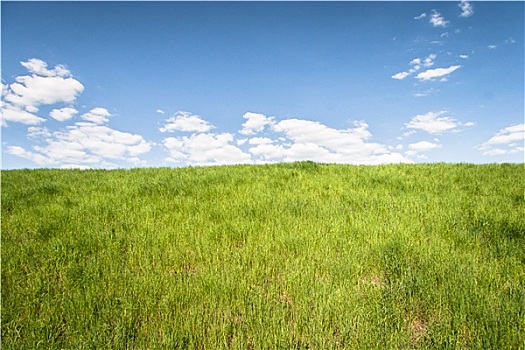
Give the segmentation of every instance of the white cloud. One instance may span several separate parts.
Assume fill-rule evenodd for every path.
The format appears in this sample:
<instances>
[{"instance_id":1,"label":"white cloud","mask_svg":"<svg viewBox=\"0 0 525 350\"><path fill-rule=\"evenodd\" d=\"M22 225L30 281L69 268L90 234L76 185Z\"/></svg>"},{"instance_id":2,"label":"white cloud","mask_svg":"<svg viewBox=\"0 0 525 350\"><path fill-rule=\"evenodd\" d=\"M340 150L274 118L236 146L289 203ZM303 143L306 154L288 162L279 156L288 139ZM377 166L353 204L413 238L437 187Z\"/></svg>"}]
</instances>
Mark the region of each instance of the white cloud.
<instances>
[{"instance_id":1,"label":"white cloud","mask_svg":"<svg viewBox=\"0 0 525 350\"><path fill-rule=\"evenodd\" d=\"M170 157L165 160L180 163L187 165L219 165L232 164L251 163L251 158L249 154L245 153L239 148L231 144L234 140L233 135L229 133L214 134L212 133L200 133L189 136L165 138L163 142L164 147L168 150Z\"/></svg>"},{"instance_id":2,"label":"white cloud","mask_svg":"<svg viewBox=\"0 0 525 350\"><path fill-rule=\"evenodd\" d=\"M429 67L433 65L434 65L434 61L437 57L437 54L430 54L430 55L423 59L419 58L416 58L409 62L411 69L405 72L402 72L392 75L391 78L399 80L402 80L409 76L418 71L423 67Z\"/></svg>"},{"instance_id":3,"label":"white cloud","mask_svg":"<svg viewBox=\"0 0 525 350\"><path fill-rule=\"evenodd\" d=\"M463 54L458 56L463 59L468 59L469 57L469 55Z\"/></svg>"},{"instance_id":4,"label":"white cloud","mask_svg":"<svg viewBox=\"0 0 525 350\"><path fill-rule=\"evenodd\" d=\"M23 66L31 73L42 76L48 77L52 77L56 76L61 77L69 76L71 74L69 70L66 69L63 65L59 65L55 66L55 68L51 70L47 69L47 63L39 59L32 58L25 62L20 62L22 66Z\"/></svg>"},{"instance_id":5,"label":"white cloud","mask_svg":"<svg viewBox=\"0 0 525 350\"><path fill-rule=\"evenodd\" d=\"M447 112L441 111L439 112L429 112L425 114L421 115L417 115L412 118L409 123L405 124L406 128L413 129L417 129L425 131L431 134L438 134L443 132L455 130L455 129L463 124L457 120L453 118L445 116L441 116Z\"/></svg>"},{"instance_id":6,"label":"white cloud","mask_svg":"<svg viewBox=\"0 0 525 350\"><path fill-rule=\"evenodd\" d=\"M283 161L311 160L320 162L366 164L377 164L387 162L409 162L401 154L393 153L384 145L376 143L367 142L372 136L368 129L368 125L364 122L354 122L354 128L344 129L334 129L318 122L298 119L287 119L274 124L272 128L275 132L283 133L286 140L279 145L259 145L250 151L255 154L261 155L267 159L282 157Z\"/></svg>"},{"instance_id":7,"label":"white cloud","mask_svg":"<svg viewBox=\"0 0 525 350\"><path fill-rule=\"evenodd\" d=\"M83 91L84 87L80 82L71 77L67 78L60 76L44 76L32 75L30 76L20 76L15 78L16 82L9 85L5 100L17 106L31 106L36 107L40 105L50 105L61 102L68 103L72 102L76 99L77 95Z\"/></svg>"},{"instance_id":8,"label":"white cloud","mask_svg":"<svg viewBox=\"0 0 525 350\"><path fill-rule=\"evenodd\" d=\"M435 80L433 79L438 78L446 76L450 74L461 67L460 65L456 65L446 68L439 68L435 69L427 70L418 74L416 78L422 81Z\"/></svg>"},{"instance_id":9,"label":"white cloud","mask_svg":"<svg viewBox=\"0 0 525 350\"><path fill-rule=\"evenodd\" d=\"M266 144L270 144L273 143L273 140L269 138L263 137L256 137L249 139L248 143L252 145Z\"/></svg>"},{"instance_id":10,"label":"white cloud","mask_svg":"<svg viewBox=\"0 0 525 350\"><path fill-rule=\"evenodd\" d=\"M445 27L447 26L449 22L445 20L443 16L438 12L436 10L432 10L431 16L429 22L435 27Z\"/></svg>"},{"instance_id":11,"label":"white cloud","mask_svg":"<svg viewBox=\"0 0 525 350\"><path fill-rule=\"evenodd\" d=\"M157 109L156 112L160 114L165 114L165 112L161 109Z\"/></svg>"},{"instance_id":12,"label":"white cloud","mask_svg":"<svg viewBox=\"0 0 525 350\"><path fill-rule=\"evenodd\" d=\"M420 141L422 142L413 143L408 145L408 151L405 152L406 155L408 155L412 156L417 154L422 153L428 152L437 148L440 148L441 146L438 142L434 143L427 141Z\"/></svg>"},{"instance_id":13,"label":"white cloud","mask_svg":"<svg viewBox=\"0 0 525 350\"><path fill-rule=\"evenodd\" d=\"M435 88L431 88L423 91L413 92L412 96L413 95L415 97L424 97L428 96L437 90L433 89Z\"/></svg>"},{"instance_id":14,"label":"white cloud","mask_svg":"<svg viewBox=\"0 0 525 350\"><path fill-rule=\"evenodd\" d=\"M66 108L56 109L52 110L49 114L52 118L58 121L65 121L71 119L78 112L75 108L69 107L64 107Z\"/></svg>"},{"instance_id":15,"label":"white cloud","mask_svg":"<svg viewBox=\"0 0 525 350\"><path fill-rule=\"evenodd\" d=\"M422 13L418 16L414 17L414 19L418 20L423 19L427 17L427 14L426 13Z\"/></svg>"},{"instance_id":16,"label":"white cloud","mask_svg":"<svg viewBox=\"0 0 525 350\"><path fill-rule=\"evenodd\" d=\"M495 50L497 47L497 45L496 45L490 44L492 45L488 45L487 48L491 50Z\"/></svg>"},{"instance_id":17,"label":"white cloud","mask_svg":"<svg viewBox=\"0 0 525 350\"><path fill-rule=\"evenodd\" d=\"M27 134L28 138L33 139L37 139L46 138L51 136L51 134L47 128L43 127L38 127L32 126L28 128L28 132Z\"/></svg>"},{"instance_id":18,"label":"white cloud","mask_svg":"<svg viewBox=\"0 0 525 350\"><path fill-rule=\"evenodd\" d=\"M8 146L6 149L6 153L19 157L30 160L35 163L39 165L47 165L48 163L48 158L40 154L28 151L27 152L24 148L17 146Z\"/></svg>"},{"instance_id":19,"label":"white cloud","mask_svg":"<svg viewBox=\"0 0 525 350\"><path fill-rule=\"evenodd\" d=\"M197 115L193 115L188 112L178 111L174 116L169 118L164 126L159 129L159 131L164 132L173 132L177 131L188 132L208 132L215 127Z\"/></svg>"},{"instance_id":20,"label":"white cloud","mask_svg":"<svg viewBox=\"0 0 525 350\"><path fill-rule=\"evenodd\" d=\"M368 125L363 122L355 122L354 127L346 129L334 129L318 122L299 119L286 119L278 122L275 118L256 113L245 113L244 118L248 120L243 125L238 135L254 135L250 138L238 138L234 135L229 133L194 133L189 136L168 137L163 140L163 144L169 155L165 160L183 165L210 165L252 163L266 163L284 161L310 160L314 161L332 163L377 164L395 162L412 162L399 153L391 152L392 148L381 144L370 142L371 134L368 130ZM246 147L247 152L239 147Z\"/></svg>"},{"instance_id":21,"label":"white cloud","mask_svg":"<svg viewBox=\"0 0 525 350\"><path fill-rule=\"evenodd\" d=\"M460 17L469 17L474 14L474 12L472 4L467 0L461 0L460 4L458 5L461 9L462 11L460 15Z\"/></svg>"},{"instance_id":22,"label":"white cloud","mask_svg":"<svg viewBox=\"0 0 525 350\"><path fill-rule=\"evenodd\" d=\"M47 68L47 63L41 60L33 58L21 63L32 75L19 76L15 78L15 82L7 85L2 84L2 95L4 102L2 110L2 126L7 126L6 121L23 123L29 125L36 125L44 121L44 119L35 115L38 111L40 105L52 105L58 103L72 103L84 88L82 84L70 76L70 72L63 65L58 65L51 70Z\"/></svg>"},{"instance_id":23,"label":"white cloud","mask_svg":"<svg viewBox=\"0 0 525 350\"><path fill-rule=\"evenodd\" d=\"M109 121L108 117L112 115L104 108L97 107L92 109L88 112L82 115L81 119L97 124L103 124L108 122Z\"/></svg>"},{"instance_id":24,"label":"white cloud","mask_svg":"<svg viewBox=\"0 0 525 350\"><path fill-rule=\"evenodd\" d=\"M45 119L39 117L20 108L9 103L4 103L2 110L2 126L7 128L7 122L15 122L24 124L29 125L37 125L45 121Z\"/></svg>"},{"instance_id":25,"label":"white cloud","mask_svg":"<svg viewBox=\"0 0 525 350\"><path fill-rule=\"evenodd\" d=\"M88 165L95 167L110 165L109 160L122 160L134 163L138 160L137 156L149 152L152 144L144 140L142 136L123 132L101 125L84 122L80 122L51 134L45 129L28 129L28 137L45 137L45 145L34 145L32 152L17 146L8 146L8 153L30 160L40 165L53 166L65 166L73 164Z\"/></svg>"},{"instance_id":26,"label":"white cloud","mask_svg":"<svg viewBox=\"0 0 525 350\"><path fill-rule=\"evenodd\" d=\"M248 120L242 124L242 130L239 131L240 134L247 135L252 135L257 133L263 131L266 126L270 126L274 124L274 117L268 117L264 115L256 113L248 112L243 115L243 118Z\"/></svg>"},{"instance_id":27,"label":"white cloud","mask_svg":"<svg viewBox=\"0 0 525 350\"><path fill-rule=\"evenodd\" d=\"M511 154L525 151L524 150L525 132L525 124L519 124L507 127L500 130L492 137L477 148L482 152L482 154L491 156L496 155Z\"/></svg>"},{"instance_id":28,"label":"white cloud","mask_svg":"<svg viewBox=\"0 0 525 350\"><path fill-rule=\"evenodd\" d=\"M423 66L426 67L430 67L434 65L434 61L437 57L437 54L431 54L423 60Z\"/></svg>"},{"instance_id":29,"label":"white cloud","mask_svg":"<svg viewBox=\"0 0 525 350\"><path fill-rule=\"evenodd\" d=\"M395 74L391 76L393 79L402 80L409 76L410 75L412 74L409 72L401 72L396 74Z\"/></svg>"}]
</instances>

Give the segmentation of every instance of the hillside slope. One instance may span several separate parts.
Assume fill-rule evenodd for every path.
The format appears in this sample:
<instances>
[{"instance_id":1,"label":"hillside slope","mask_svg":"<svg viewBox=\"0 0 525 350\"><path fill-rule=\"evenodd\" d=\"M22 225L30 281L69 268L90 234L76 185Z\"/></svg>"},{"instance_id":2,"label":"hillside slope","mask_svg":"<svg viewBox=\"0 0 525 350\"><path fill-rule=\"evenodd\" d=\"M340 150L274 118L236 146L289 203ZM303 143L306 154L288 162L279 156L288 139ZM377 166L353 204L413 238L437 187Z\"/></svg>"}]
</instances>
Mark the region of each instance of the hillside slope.
<instances>
[{"instance_id":1,"label":"hillside slope","mask_svg":"<svg viewBox=\"0 0 525 350\"><path fill-rule=\"evenodd\" d=\"M98 170L16 170L2 172L2 268L2 345L4 349L52 348L99 349L149 348L220 349L331 349L466 348L525 349L525 169L523 164L480 165L455 164L360 166L330 165L302 162L289 164L168 169Z\"/></svg>"}]
</instances>

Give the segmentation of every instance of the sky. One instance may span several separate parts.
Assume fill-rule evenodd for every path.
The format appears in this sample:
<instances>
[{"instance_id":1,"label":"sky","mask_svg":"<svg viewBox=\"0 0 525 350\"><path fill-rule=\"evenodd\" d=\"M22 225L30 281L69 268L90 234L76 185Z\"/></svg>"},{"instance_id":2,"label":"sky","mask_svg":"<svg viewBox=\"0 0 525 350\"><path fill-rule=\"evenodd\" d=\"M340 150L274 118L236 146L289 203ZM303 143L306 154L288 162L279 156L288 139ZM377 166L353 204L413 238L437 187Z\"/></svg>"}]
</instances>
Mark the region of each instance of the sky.
<instances>
[{"instance_id":1,"label":"sky","mask_svg":"<svg viewBox=\"0 0 525 350\"><path fill-rule=\"evenodd\" d=\"M309 160L325 163L363 164L457 162L479 163L524 162L524 2L104 2L1 2L2 169L31 168L102 168L171 167L234 164L255 164Z\"/></svg>"}]
</instances>

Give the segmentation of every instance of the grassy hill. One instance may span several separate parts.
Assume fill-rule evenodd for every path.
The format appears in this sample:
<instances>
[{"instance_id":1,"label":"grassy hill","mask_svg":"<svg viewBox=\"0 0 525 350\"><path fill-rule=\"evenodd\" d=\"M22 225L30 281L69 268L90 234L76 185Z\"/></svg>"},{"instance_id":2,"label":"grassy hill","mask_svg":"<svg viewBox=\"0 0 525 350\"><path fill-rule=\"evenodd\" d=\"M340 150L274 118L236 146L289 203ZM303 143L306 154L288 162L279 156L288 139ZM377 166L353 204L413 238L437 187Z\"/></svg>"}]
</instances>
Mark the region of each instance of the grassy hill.
<instances>
[{"instance_id":1,"label":"grassy hill","mask_svg":"<svg viewBox=\"0 0 525 350\"><path fill-rule=\"evenodd\" d=\"M455 164L363 166L327 165L302 162L289 164L168 169L100 170L30 170L2 171L1 205L2 347L6 349L327 349L399 349L422 348L463 349L525 349L525 169L523 164L481 165Z\"/></svg>"}]
</instances>

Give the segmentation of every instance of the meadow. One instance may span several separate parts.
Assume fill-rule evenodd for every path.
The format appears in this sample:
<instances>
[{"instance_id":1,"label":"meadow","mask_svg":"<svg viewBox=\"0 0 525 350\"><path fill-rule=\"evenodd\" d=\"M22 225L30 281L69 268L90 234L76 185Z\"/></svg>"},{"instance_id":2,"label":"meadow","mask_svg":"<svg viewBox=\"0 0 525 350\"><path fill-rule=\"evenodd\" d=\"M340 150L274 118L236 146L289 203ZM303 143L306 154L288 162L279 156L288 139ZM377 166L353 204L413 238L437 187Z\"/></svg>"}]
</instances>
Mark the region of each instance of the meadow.
<instances>
[{"instance_id":1,"label":"meadow","mask_svg":"<svg viewBox=\"0 0 525 350\"><path fill-rule=\"evenodd\" d=\"M525 169L523 164L440 164L355 166L300 162L283 164L117 170L8 170L1 173L1 320L3 349L525 349Z\"/></svg>"}]
</instances>

